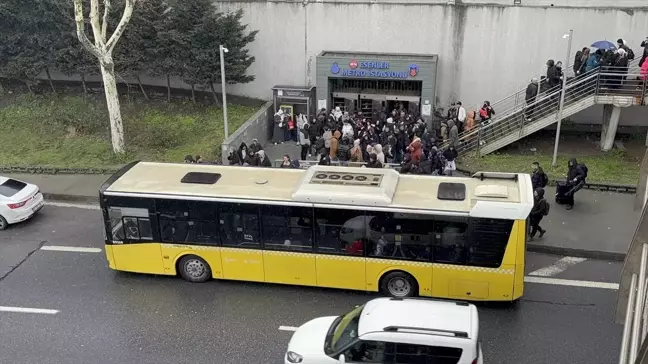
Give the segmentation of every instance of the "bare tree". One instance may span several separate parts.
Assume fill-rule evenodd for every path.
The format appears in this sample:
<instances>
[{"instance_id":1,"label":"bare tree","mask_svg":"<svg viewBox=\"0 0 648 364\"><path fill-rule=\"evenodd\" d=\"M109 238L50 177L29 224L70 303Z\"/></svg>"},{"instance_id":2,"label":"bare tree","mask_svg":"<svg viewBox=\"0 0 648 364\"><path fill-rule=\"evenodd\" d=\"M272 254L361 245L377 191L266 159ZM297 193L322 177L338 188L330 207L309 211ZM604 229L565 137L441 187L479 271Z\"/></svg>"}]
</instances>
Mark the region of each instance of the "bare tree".
<instances>
[{"instance_id":1,"label":"bare tree","mask_svg":"<svg viewBox=\"0 0 648 364\"><path fill-rule=\"evenodd\" d=\"M111 0L103 0L103 16L100 18L100 0L90 0L90 9L89 18L94 40L94 44L90 41L85 32L85 20L83 9L83 0L74 0L74 8L77 36L84 48L99 60L110 121L112 146L115 153L124 153L124 135L113 60L112 55L114 47L123 33L130 20L136 0L126 0L123 14L113 34L108 38L107 34Z\"/></svg>"}]
</instances>

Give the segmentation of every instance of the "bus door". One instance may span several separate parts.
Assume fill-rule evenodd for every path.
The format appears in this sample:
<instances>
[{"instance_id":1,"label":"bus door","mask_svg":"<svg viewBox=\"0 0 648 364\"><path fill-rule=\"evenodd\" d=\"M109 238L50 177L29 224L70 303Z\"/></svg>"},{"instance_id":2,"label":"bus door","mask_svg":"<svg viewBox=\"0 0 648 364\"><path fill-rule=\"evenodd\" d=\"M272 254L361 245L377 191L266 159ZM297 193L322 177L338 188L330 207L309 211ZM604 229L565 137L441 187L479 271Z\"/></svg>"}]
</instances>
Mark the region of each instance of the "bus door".
<instances>
[{"instance_id":1,"label":"bus door","mask_svg":"<svg viewBox=\"0 0 648 364\"><path fill-rule=\"evenodd\" d=\"M219 218L221 245L221 257L224 279L264 282L265 278L261 239L259 224L258 206L246 204L227 204L223 203L220 205Z\"/></svg>"},{"instance_id":2,"label":"bus door","mask_svg":"<svg viewBox=\"0 0 648 364\"><path fill-rule=\"evenodd\" d=\"M365 249L367 249L366 228L366 219L363 211L322 208L315 208L315 235L317 243L316 250L317 286L324 287L359 290L367 290Z\"/></svg>"},{"instance_id":3,"label":"bus door","mask_svg":"<svg viewBox=\"0 0 648 364\"><path fill-rule=\"evenodd\" d=\"M109 207L108 210L112 232L112 245L106 248L111 249L116 269L125 271L155 274L167 274L164 270L160 244L153 242L152 224L148 209L140 208L118 207Z\"/></svg>"},{"instance_id":4,"label":"bus door","mask_svg":"<svg viewBox=\"0 0 648 364\"><path fill-rule=\"evenodd\" d=\"M306 207L263 205L261 209L261 215L262 237L264 246L263 257L265 278L266 282L287 284L316 286L316 274L315 257L313 253L313 229L312 208Z\"/></svg>"}]
</instances>

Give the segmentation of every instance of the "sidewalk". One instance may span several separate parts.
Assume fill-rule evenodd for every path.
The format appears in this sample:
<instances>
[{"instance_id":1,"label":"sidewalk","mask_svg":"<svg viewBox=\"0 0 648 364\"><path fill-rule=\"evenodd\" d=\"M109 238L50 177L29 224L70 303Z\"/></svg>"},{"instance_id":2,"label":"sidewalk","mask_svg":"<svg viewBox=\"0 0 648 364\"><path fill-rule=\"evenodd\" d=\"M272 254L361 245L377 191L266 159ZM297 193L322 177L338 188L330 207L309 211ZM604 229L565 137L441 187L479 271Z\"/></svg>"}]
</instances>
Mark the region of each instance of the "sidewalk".
<instances>
[{"instance_id":1,"label":"sidewalk","mask_svg":"<svg viewBox=\"0 0 648 364\"><path fill-rule=\"evenodd\" d=\"M576 204L573 210L568 211L554 202L555 189L548 186L546 193L547 199L551 205L550 215L544 218L541 224L548 232L541 240L537 238L528 242L527 249L530 251L583 257L597 259L623 260L635 231L640 215L640 211L633 211L634 195L590 190L581 190L576 195ZM13 174L8 176L38 185L47 199L94 203L98 203L98 191L101 184L110 176L106 175L57 175Z\"/></svg>"},{"instance_id":2,"label":"sidewalk","mask_svg":"<svg viewBox=\"0 0 648 364\"><path fill-rule=\"evenodd\" d=\"M551 205L550 213L541 221L541 226L549 232L541 239L536 238L528 243L526 248L530 251L561 254L598 259L604 259L623 260L633 237L642 211L633 211L635 195L583 189L575 194L575 207L571 210L566 210L555 202L555 187L547 187L545 196Z\"/></svg>"},{"instance_id":3,"label":"sidewalk","mask_svg":"<svg viewBox=\"0 0 648 364\"><path fill-rule=\"evenodd\" d=\"M84 202L91 203L98 203L99 188L111 175L90 174L86 175L75 175L61 174L55 175L33 174L2 174L3 176L13 178L37 185L40 189L46 199L62 201Z\"/></svg>"}]
</instances>

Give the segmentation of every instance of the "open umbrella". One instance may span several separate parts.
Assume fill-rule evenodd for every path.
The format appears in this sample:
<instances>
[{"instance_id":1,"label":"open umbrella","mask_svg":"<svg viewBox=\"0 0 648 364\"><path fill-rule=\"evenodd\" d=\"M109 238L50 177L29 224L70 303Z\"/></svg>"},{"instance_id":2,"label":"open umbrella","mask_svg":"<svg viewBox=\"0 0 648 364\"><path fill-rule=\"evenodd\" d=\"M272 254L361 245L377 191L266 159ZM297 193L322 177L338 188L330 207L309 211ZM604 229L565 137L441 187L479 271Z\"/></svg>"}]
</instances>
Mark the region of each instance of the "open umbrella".
<instances>
[{"instance_id":1,"label":"open umbrella","mask_svg":"<svg viewBox=\"0 0 648 364\"><path fill-rule=\"evenodd\" d=\"M610 49L615 49L617 48L615 44L609 41L603 40L599 41L597 41L592 44L591 46L595 48L607 50Z\"/></svg>"}]
</instances>

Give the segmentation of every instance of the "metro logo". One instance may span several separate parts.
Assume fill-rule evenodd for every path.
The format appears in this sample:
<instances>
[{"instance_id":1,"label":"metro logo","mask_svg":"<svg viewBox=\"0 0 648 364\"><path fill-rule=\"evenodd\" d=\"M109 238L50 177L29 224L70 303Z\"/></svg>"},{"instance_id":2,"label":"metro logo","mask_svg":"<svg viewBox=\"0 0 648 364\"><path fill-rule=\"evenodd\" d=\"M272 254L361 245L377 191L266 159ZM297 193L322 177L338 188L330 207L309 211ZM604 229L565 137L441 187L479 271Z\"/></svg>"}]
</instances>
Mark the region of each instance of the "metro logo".
<instances>
[{"instance_id":1,"label":"metro logo","mask_svg":"<svg viewBox=\"0 0 648 364\"><path fill-rule=\"evenodd\" d=\"M354 59L352 59L349 63L349 67L352 69L356 69L358 66L358 61Z\"/></svg>"}]
</instances>

